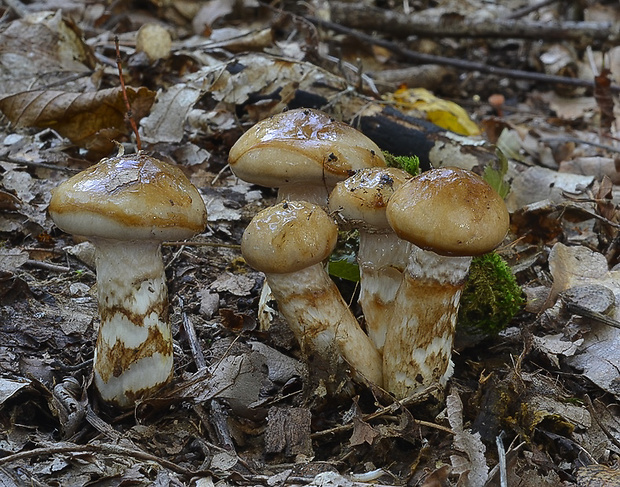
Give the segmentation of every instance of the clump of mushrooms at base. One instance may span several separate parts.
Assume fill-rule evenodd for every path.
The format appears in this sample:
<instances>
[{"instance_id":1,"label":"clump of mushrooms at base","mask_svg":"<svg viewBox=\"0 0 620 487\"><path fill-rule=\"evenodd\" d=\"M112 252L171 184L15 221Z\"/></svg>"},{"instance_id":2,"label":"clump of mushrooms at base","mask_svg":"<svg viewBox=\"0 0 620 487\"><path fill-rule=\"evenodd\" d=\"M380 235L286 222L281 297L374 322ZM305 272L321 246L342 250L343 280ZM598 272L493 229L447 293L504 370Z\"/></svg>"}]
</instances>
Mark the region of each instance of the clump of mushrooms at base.
<instances>
[{"instance_id":1,"label":"clump of mushrooms at base","mask_svg":"<svg viewBox=\"0 0 620 487\"><path fill-rule=\"evenodd\" d=\"M351 170L336 177L331 168L335 159L359 157L350 151L335 152L329 147L347 147L352 143L360 147L365 136L359 133L347 139L329 129L328 146L318 149L321 133L311 127L291 128L305 118L343 125L314 110L302 109L284 113L257 124L231 148L230 163L234 174L252 183L290 188L291 181L300 180L302 191L280 190L279 203L258 213L247 228L242 240L242 254L250 266L265 273L280 309L299 342L304 355L337 353L349 367L354 378L363 379L402 399L433 383L444 387L452 372L451 354L461 292L466 281L472 256L488 253L501 244L508 232L509 216L503 198L477 174L454 167L432 169L414 177L395 168L387 168L372 141L364 142L364 147L371 147L372 162L360 164L348 159ZM336 221L344 228L359 228L360 303L366 322L366 330L354 317L327 273L324 264L334 247L337 234ZM309 158L320 161L318 181L306 179ZM272 166L277 164L281 183L257 179L252 172L264 175L273 171ZM257 168L264 158L269 160L269 169ZM278 138L284 130L289 140Z\"/></svg>"}]
</instances>

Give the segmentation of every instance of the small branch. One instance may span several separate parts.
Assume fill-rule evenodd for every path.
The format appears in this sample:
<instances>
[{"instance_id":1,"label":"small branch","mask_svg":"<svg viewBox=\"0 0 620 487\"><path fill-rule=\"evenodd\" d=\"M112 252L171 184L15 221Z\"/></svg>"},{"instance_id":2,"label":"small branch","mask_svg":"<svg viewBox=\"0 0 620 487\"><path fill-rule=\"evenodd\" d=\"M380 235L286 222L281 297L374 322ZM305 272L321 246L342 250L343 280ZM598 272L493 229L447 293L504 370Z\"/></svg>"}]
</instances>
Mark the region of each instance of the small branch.
<instances>
[{"instance_id":1,"label":"small branch","mask_svg":"<svg viewBox=\"0 0 620 487\"><path fill-rule=\"evenodd\" d=\"M554 3L559 0L543 0L539 2L525 7L524 7L513 12L513 13L506 17L508 19L515 19L523 17L534 11L539 10L539 9Z\"/></svg>"},{"instance_id":2,"label":"small branch","mask_svg":"<svg viewBox=\"0 0 620 487\"><path fill-rule=\"evenodd\" d=\"M193 324L183 309L184 307L184 300L180 296L178 299L181 310L183 330L184 330L194 361L198 370L202 369L206 367L206 361L202 349L198 340L194 325Z\"/></svg>"},{"instance_id":3,"label":"small branch","mask_svg":"<svg viewBox=\"0 0 620 487\"><path fill-rule=\"evenodd\" d=\"M363 415L361 419L366 422L388 414L392 414L404 407L419 403L429 397L437 389L436 386L429 386L423 390L403 399L396 401L388 406L379 409L373 413ZM332 428L314 433L310 436L313 440L327 435L345 432L353 428L353 423L350 423ZM455 434L452 429L436 424L421 420L415 419L416 423L424 426L443 431L450 434Z\"/></svg>"},{"instance_id":4,"label":"small branch","mask_svg":"<svg viewBox=\"0 0 620 487\"><path fill-rule=\"evenodd\" d=\"M70 454L89 453L127 456L141 460L154 462L159 464L163 467L180 474L189 476L193 476L200 473L185 468L166 460L146 452L131 449L109 444L89 444L85 445L69 444L71 445L59 446L43 447L17 453L0 458L0 466L8 464L20 460L32 458L40 456L46 456L62 454Z\"/></svg>"},{"instance_id":5,"label":"small branch","mask_svg":"<svg viewBox=\"0 0 620 487\"><path fill-rule=\"evenodd\" d=\"M2 162L7 162L37 169L39 168L43 169L52 170L76 174L81 171L76 169L40 162L34 161L30 161L19 159L10 156L3 159L2 158Z\"/></svg>"},{"instance_id":6,"label":"small branch","mask_svg":"<svg viewBox=\"0 0 620 487\"><path fill-rule=\"evenodd\" d=\"M377 8L360 8L356 3L330 2L331 21L336 23L368 32L377 31L400 37L416 36L438 38L487 38L549 40L560 41L591 41L607 42L614 45L620 42L620 27L611 22L576 22L572 21L554 22L523 21L510 19L494 19L490 21L476 21L458 16L426 16L422 14L407 16L399 12Z\"/></svg>"},{"instance_id":7,"label":"small branch","mask_svg":"<svg viewBox=\"0 0 620 487\"><path fill-rule=\"evenodd\" d=\"M477 71L497 76L515 79L521 79L546 83L594 88L594 82L583 79L549 75L533 72L502 68L476 62L472 62L454 58L426 54L402 47L396 43L371 36L357 30L311 16L305 16L307 20L321 27L345 34L372 45L377 45L385 48L410 60L423 64L433 64L449 66L466 71ZM620 92L620 85L611 85L610 90L616 93Z\"/></svg>"},{"instance_id":8,"label":"small branch","mask_svg":"<svg viewBox=\"0 0 620 487\"><path fill-rule=\"evenodd\" d=\"M171 241L162 243L162 246L175 247L185 246L192 247L217 247L235 249L239 249L242 247L238 244L230 244L210 242L198 241Z\"/></svg>"},{"instance_id":9,"label":"small branch","mask_svg":"<svg viewBox=\"0 0 620 487\"><path fill-rule=\"evenodd\" d=\"M72 270L68 267L50 263L49 262L33 260L29 259L24 263L28 266L50 271L54 272L63 273L69 272Z\"/></svg>"},{"instance_id":10,"label":"small branch","mask_svg":"<svg viewBox=\"0 0 620 487\"><path fill-rule=\"evenodd\" d=\"M136 146L138 151L142 150L141 149L141 142L137 126L135 121L133 117L131 107L127 95L122 68L122 62L120 53L119 40L118 36L114 37L116 52L116 60L123 97L127 109L127 113L126 115L128 119L136 138Z\"/></svg>"}]
</instances>

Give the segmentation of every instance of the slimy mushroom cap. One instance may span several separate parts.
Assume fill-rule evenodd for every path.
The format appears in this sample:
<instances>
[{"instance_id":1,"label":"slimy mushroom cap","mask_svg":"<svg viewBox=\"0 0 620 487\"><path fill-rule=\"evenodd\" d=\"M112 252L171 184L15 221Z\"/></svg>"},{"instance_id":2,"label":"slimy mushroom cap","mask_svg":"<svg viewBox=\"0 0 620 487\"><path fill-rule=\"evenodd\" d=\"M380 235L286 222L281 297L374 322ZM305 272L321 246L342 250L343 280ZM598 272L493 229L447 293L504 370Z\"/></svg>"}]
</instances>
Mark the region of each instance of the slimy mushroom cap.
<instances>
[{"instance_id":1,"label":"slimy mushroom cap","mask_svg":"<svg viewBox=\"0 0 620 487\"><path fill-rule=\"evenodd\" d=\"M425 172L402 185L390 198L387 208L387 219L397 235L424 249L433 251L441 255L466 256L481 255L494 249L500 244L506 235L509 225L509 214L503 200L495 190L476 174L462 169L450 167L443 167Z\"/></svg>"},{"instance_id":2,"label":"slimy mushroom cap","mask_svg":"<svg viewBox=\"0 0 620 487\"><path fill-rule=\"evenodd\" d=\"M206 223L206 213L204 203L199 193L180 169L142 153L106 158L67 180L53 190L49 210L57 226L65 232L76 235L124 240L168 240L188 238L204 230Z\"/></svg>"},{"instance_id":3,"label":"slimy mushroom cap","mask_svg":"<svg viewBox=\"0 0 620 487\"><path fill-rule=\"evenodd\" d=\"M329 208L331 212L335 212L351 226L363 228L372 231L391 230L386 217L386 206L393 193L412 176L400 169L392 167L374 167L359 170L353 175L345 180L338 183L330 195L329 202Z\"/></svg>"},{"instance_id":4,"label":"slimy mushroom cap","mask_svg":"<svg viewBox=\"0 0 620 487\"><path fill-rule=\"evenodd\" d=\"M242 135L230 150L229 163L234 174L245 181L268 187L279 187L294 184L315 184L322 181L329 187L348 176L349 171L365 167L385 166L385 160L378 146L363 134L345 123L337 121L325 113L317 110L302 108L281 113L259 122Z\"/></svg>"},{"instance_id":5,"label":"slimy mushroom cap","mask_svg":"<svg viewBox=\"0 0 620 487\"><path fill-rule=\"evenodd\" d=\"M319 207L313 204L301 201L285 201L263 210L256 215L245 230L241 244L242 254L249 265L257 270L267 273L281 274L295 272L320 262L328 257L336 245L338 232L335 222Z\"/></svg>"}]
</instances>

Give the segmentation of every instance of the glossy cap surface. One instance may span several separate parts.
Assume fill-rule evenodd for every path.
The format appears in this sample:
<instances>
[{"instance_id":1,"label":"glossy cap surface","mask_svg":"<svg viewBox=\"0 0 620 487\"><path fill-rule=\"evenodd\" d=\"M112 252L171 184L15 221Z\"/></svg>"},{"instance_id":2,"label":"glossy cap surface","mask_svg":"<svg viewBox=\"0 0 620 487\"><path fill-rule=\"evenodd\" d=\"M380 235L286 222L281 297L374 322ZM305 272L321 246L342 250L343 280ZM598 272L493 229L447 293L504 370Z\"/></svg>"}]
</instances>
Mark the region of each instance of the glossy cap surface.
<instances>
[{"instance_id":1,"label":"glossy cap surface","mask_svg":"<svg viewBox=\"0 0 620 487\"><path fill-rule=\"evenodd\" d=\"M242 135L230 150L229 163L234 174L245 181L268 187L278 187L299 184L325 184L332 187L336 182L348 177L350 171L364 167L385 166L385 160L378 146L363 134L345 123L337 121L321 111L303 108L281 113L259 122Z\"/></svg>"},{"instance_id":2,"label":"glossy cap surface","mask_svg":"<svg viewBox=\"0 0 620 487\"><path fill-rule=\"evenodd\" d=\"M407 240L424 249L433 251L441 255L472 256L489 252L498 246L506 235L509 225L509 214L503 200L494 189L474 173L457 168L443 167L425 172L402 185L391 197L386 212L389 223L400 238Z\"/></svg>"},{"instance_id":3,"label":"glossy cap surface","mask_svg":"<svg viewBox=\"0 0 620 487\"><path fill-rule=\"evenodd\" d=\"M331 254L337 242L338 230L334 221L322 208L317 205L301 201L285 201L261 211L252 220L244 232L241 244L242 253L247 263L255 269L267 273L277 274L294 272L323 261Z\"/></svg>"},{"instance_id":4,"label":"glossy cap surface","mask_svg":"<svg viewBox=\"0 0 620 487\"><path fill-rule=\"evenodd\" d=\"M65 181L53 190L49 208L50 215L60 229L70 234L121 240L167 240L188 238L204 230L206 223L206 210L200 194L179 168L144 154L140 153L105 159Z\"/></svg>"},{"instance_id":5,"label":"glossy cap surface","mask_svg":"<svg viewBox=\"0 0 620 487\"><path fill-rule=\"evenodd\" d=\"M376 168L360 169L352 176L343 181L339 182L331 193L329 199L329 210L336 213L343 219L355 227L360 227L366 229L389 229L386 213L387 204L393 193L412 176L401 169L390 167L374 167Z\"/></svg>"}]
</instances>

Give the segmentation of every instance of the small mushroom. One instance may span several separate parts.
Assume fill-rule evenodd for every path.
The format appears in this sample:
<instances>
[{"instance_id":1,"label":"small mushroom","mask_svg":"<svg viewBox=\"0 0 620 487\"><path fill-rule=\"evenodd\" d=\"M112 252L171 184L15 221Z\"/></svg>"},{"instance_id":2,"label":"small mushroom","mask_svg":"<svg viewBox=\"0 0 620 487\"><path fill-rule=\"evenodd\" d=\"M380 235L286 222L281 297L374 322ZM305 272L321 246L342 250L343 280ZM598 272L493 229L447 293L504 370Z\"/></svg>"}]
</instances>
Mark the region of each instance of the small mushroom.
<instances>
[{"instance_id":1,"label":"small mushroom","mask_svg":"<svg viewBox=\"0 0 620 487\"><path fill-rule=\"evenodd\" d=\"M361 328L326 271L323 262L331 253L336 243L338 230L334 221L317 205L302 201L283 201L258 213L245 230L241 244L242 253L249 266L264 273L281 312L298 340L303 353L308 357L319 356L323 363L330 365L338 361L340 354L351 367L354 373L378 385L382 384L382 364L380 355Z\"/></svg>"},{"instance_id":2,"label":"small mushroom","mask_svg":"<svg viewBox=\"0 0 620 487\"><path fill-rule=\"evenodd\" d=\"M336 215L349 227L359 229L359 250L357 256L360 272L360 285L359 302L362 308L365 320L367 334L380 353L383 349L389 318L396 293L401 283L410 250L410 243L398 237L389 225L386 215L386 207L390 197L411 175L401 169L390 167L382 168L376 167L356 171L354 175L338 183L330 195L328 207L331 213Z\"/></svg>"},{"instance_id":3,"label":"small mushroom","mask_svg":"<svg viewBox=\"0 0 620 487\"><path fill-rule=\"evenodd\" d=\"M318 110L303 108L280 113L257 123L239 138L229 152L229 164L234 174L242 180L262 186L279 188L278 200L302 200L325 206L330 191L338 181L346 179L352 170L376 166L385 166L385 160L379 148L367 137L347 124L335 120L325 113Z\"/></svg>"},{"instance_id":4,"label":"small mushroom","mask_svg":"<svg viewBox=\"0 0 620 487\"><path fill-rule=\"evenodd\" d=\"M397 235L413 244L403 281L397 293L383 351L384 382L386 389L399 397L407 397L419 387L438 383L443 387L452 373L451 354L460 297L468 272L472 256L488 253L500 244L508 231L509 215L503 200L486 182L473 173L461 169L445 167L423 173L402 185L390 198L386 211L388 220Z\"/></svg>"},{"instance_id":5,"label":"small mushroom","mask_svg":"<svg viewBox=\"0 0 620 487\"><path fill-rule=\"evenodd\" d=\"M206 223L206 210L201 196L180 169L139 152L105 159L67 180L53 190L49 212L56 225L67 233L86 237L96 246L96 265L99 311L101 321L94 356L94 385L104 402L123 408L132 406L135 400L154 391L169 381L172 375L173 357L173 341L168 316L167 288L161 252L161 241L188 238L204 230Z\"/></svg>"}]
</instances>

